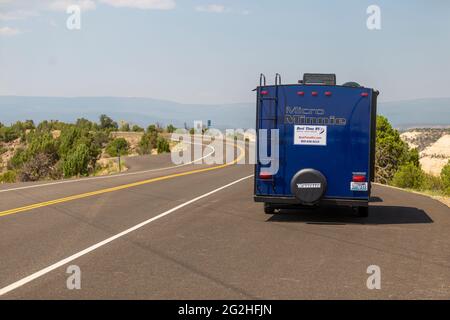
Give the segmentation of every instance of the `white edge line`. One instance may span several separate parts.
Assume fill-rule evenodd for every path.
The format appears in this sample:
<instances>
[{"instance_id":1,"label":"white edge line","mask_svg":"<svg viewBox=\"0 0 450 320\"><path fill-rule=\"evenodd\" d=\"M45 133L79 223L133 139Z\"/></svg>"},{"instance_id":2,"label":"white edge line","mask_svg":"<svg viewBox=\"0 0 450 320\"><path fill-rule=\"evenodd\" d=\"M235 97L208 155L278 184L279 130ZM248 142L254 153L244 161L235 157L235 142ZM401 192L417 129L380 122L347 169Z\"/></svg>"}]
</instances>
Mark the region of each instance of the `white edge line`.
<instances>
[{"instance_id":1,"label":"white edge line","mask_svg":"<svg viewBox=\"0 0 450 320\"><path fill-rule=\"evenodd\" d=\"M144 226L148 224L172 213L201 199L202 199L229 187L253 176L253 174L245 177L241 178L223 186L183 203L156 216L138 224L104 240L87 248L64 259L49 266L26 277L0 289L0 296L12 291L44 275L72 261L97 249Z\"/></svg>"},{"instance_id":2,"label":"white edge line","mask_svg":"<svg viewBox=\"0 0 450 320\"><path fill-rule=\"evenodd\" d=\"M93 180L112 178L135 175L140 174L165 170L173 169L181 167L192 164L208 157L214 153L215 149L210 145L204 145L212 149L212 151L206 155L202 157L186 163L178 165L160 168L146 170L134 172L112 175L95 177L67 180L57 182L53 182L20 187L13 188L0 190L0 194L1 193L20 190L34 188L63 184L69 183L90 181ZM201 144L195 143L190 143L193 145L199 145Z\"/></svg>"}]
</instances>

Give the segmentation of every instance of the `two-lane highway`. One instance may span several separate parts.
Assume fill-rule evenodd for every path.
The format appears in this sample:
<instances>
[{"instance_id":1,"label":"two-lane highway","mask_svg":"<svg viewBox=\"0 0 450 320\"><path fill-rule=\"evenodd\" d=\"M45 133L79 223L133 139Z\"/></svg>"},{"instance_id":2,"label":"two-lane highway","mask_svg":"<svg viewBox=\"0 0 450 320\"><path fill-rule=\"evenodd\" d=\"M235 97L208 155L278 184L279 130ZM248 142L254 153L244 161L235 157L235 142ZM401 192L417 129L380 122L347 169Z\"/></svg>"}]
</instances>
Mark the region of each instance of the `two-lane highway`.
<instances>
[{"instance_id":1,"label":"two-lane highway","mask_svg":"<svg viewBox=\"0 0 450 320\"><path fill-rule=\"evenodd\" d=\"M299 298L408 298L450 298L450 209L441 203L426 197L380 186L374 186L370 218L356 218L350 210L330 208L314 211L286 211L273 215L265 215L260 204L252 202L252 166L242 165L222 166L189 165L161 171L96 180L88 179L66 184L50 185L1 193L0 211L21 208L31 204L109 189L116 189L4 215L0 219L0 293L4 299L28 298L77 299L134 298L138 299ZM81 290L69 290L66 285L68 265L78 265L82 271ZM378 265L381 270L381 290L369 290L366 285L369 265Z\"/></svg>"}]
</instances>

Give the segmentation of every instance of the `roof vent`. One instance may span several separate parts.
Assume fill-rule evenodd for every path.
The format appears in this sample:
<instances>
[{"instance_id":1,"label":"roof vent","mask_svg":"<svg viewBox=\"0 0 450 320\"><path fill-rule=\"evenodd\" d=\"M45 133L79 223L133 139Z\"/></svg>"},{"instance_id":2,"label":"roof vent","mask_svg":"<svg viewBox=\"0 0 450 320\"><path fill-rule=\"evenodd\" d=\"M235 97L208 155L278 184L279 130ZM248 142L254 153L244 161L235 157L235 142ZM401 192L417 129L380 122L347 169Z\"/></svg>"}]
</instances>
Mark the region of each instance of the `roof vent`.
<instances>
[{"instance_id":1,"label":"roof vent","mask_svg":"<svg viewBox=\"0 0 450 320\"><path fill-rule=\"evenodd\" d=\"M305 73L303 77L303 84L310 85L336 85L336 75L334 74L327 74L309 73Z\"/></svg>"}]
</instances>

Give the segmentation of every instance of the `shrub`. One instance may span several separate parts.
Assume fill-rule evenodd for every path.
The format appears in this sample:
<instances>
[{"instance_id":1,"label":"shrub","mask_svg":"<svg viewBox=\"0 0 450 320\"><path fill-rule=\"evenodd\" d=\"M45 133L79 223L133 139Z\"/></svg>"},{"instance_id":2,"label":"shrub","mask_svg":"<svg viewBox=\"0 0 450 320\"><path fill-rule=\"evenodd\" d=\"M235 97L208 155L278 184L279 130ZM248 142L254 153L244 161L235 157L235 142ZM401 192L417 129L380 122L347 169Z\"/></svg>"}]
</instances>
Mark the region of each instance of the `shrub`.
<instances>
[{"instance_id":1,"label":"shrub","mask_svg":"<svg viewBox=\"0 0 450 320\"><path fill-rule=\"evenodd\" d=\"M375 177L377 182L386 183L390 182L393 178L394 174L398 171L400 167L409 163L418 168L419 168L419 155L417 149L410 150L407 144L401 140L399 132L393 128L386 118L382 116L377 116L376 146L375 161Z\"/></svg>"},{"instance_id":2,"label":"shrub","mask_svg":"<svg viewBox=\"0 0 450 320\"><path fill-rule=\"evenodd\" d=\"M24 164L22 169L20 173L20 181L37 181L41 179L49 177L52 170L52 166L55 164L53 157L47 154L43 153L39 153Z\"/></svg>"},{"instance_id":3,"label":"shrub","mask_svg":"<svg viewBox=\"0 0 450 320\"><path fill-rule=\"evenodd\" d=\"M423 173L423 178L422 190L427 190L438 191L443 190L443 184L441 178L425 173Z\"/></svg>"},{"instance_id":4,"label":"shrub","mask_svg":"<svg viewBox=\"0 0 450 320\"><path fill-rule=\"evenodd\" d=\"M424 175L422 170L411 163L400 166L399 170L395 173L392 180L392 184L398 187L405 188L417 189L421 189L423 185L424 181Z\"/></svg>"},{"instance_id":5,"label":"shrub","mask_svg":"<svg viewBox=\"0 0 450 320\"><path fill-rule=\"evenodd\" d=\"M138 150L140 154L151 154L152 149L157 147L157 135L156 131L154 131L150 133L145 133L142 137L139 143L139 150Z\"/></svg>"},{"instance_id":6,"label":"shrub","mask_svg":"<svg viewBox=\"0 0 450 320\"><path fill-rule=\"evenodd\" d=\"M15 171L11 170L9 170L2 174L0 174L0 183L12 183L16 182L17 176Z\"/></svg>"},{"instance_id":7,"label":"shrub","mask_svg":"<svg viewBox=\"0 0 450 320\"><path fill-rule=\"evenodd\" d=\"M137 125L133 125L132 130L134 132L144 132L144 129L141 127Z\"/></svg>"},{"instance_id":8,"label":"shrub","mask_svg":"<svg viewBox=\"0 0 450 320\"><path fill-rule=\"evenodd\" d=\"M25 122L21 122L21 126L23 129L24 130L30 130L35 129L35 125L33 120L26 120Z\"/></svg>"},{"instance_id":9,"label":"shrub","mask_svg":"<svg viewBox=\"0 0 450 320\"><path fill-rule=\"evenodd\" d=\"M89 119L82 118L78 118L75 124L75 125L77 128L85 130L96 130L97 128L97 124L88 120Z\"/></svg>"},{"instance_id":10,"label":"shrub","mask_svg":"<svg viewBox=\"0 0 450 320\"><path fill-rule=\"evenodd\" d=\"M84 144L79 144L74 151L67 155L67 156L64 160L62 165L62 169L64 177L71 177L77 175L84 175L88 174L88 168L90 161L90 151L88 147Z\"/></svg>"},{"instance_id":11,"label":"shrub","mask_svg":"<svg viewBox=\"0 0 450 320\"><path fill-rule=\"evenodd\" d=\"M96 131L92 133L92 138L93 138L92 142L94 145L96 147L100 149L106 146L111 140L110 136L109 136L108 132L102 131Z\"/></svg>"},{"instance_id":12,"label":"shrub","mask_svg":"<svg viewBox=\"0 0 450 320\"><path fill-rule=\"evenodd\" d=\"M166 130L168 133L172 133L175 132L176 128L177 127L175 127L171 124L169 124L166 129Z\"/></svg>"},{"instance_id":13,"label":"shrub","mask_svg":"<svg viewBox=\"0 0 450 320\"><path fill-rule=\"evenodd\" d=\"M122 122L120 127L120 131L127 132L131 131L130 130L130 126L129 123L125 122Z\"/></svg>"},{"instance_id":14,"label":"shrub","mask_svg":"<svg viewBox=\"0 0 450 320\"><path fill-rule=\"evenodd\" d=\"M15 152L13 156L9 161L8 166L9 169L18 169L22 167L23 165L27 160L27 154L24 148L18 148Z\"/></svg>"},{"instance_id":15,"label":"shrub","mask_svg":"<svg viewBox=\"0 0 450 320\"><path fill-rule=\"evenodd\" d=\"M123 138L117 138L110 142L106 148L106 152L111 156L114 157L119 155L124 155L128 154L128 150L129 146L127 141Z\"/></svg>"},{"instance_id":16,"label":"shrub","mask_svg":"<svg viewBox=\"0 0 450 320\"><path fill-rule=\"evenodd\" d=\"M78 146L85 145L81 148L87 148L88 152L88 165L94 168L98 157L101 153L101 149L105 143L109 140L107 131L100 131L92 132L85 129L81 129L73 126L64 129L61 133L59 147L59 155L65 164L67 159L79 150ZM63 174L66 176L85 174L82 169L82 172L75 170L74 174L72 169L66 168L69 175ZM71 161L73 161L72 157Z\"/></svg>"},{"instance_id":17,"label":"shrub","mask_svg":"<svg viewBox=\"0 0 450 320\"><path fill-rule=\"evenodd\" d=\"M157 149L158 153L161 153L170 152L170 147L169 143L166 138L160 137L157 140Z\"/></svg>"},{"instance_id":18,"label":"shrub","mask_svg":"<svg viewBox=\"0 0 450 320\"><path fill-rule=\"evenodd\" d=\"M58 154L58 148L57 143L50 132L33 131L33 132L29 134L27 138L28 142L28 147L26 151L27 153L27 159L29 159L37 154L42 153L49 155L51 157L56 158Z\"/></svg>"},{"instance_id":19,"label":"shrub","mask_svg":"<svg viewBox=\"0 0 450 320\"><path fill-rule=\"evenodd\" d=\"M151 126L150 124L147 128L147 133L150 133L157 132L157 128L156 125L152 124Z\"/></svg>"},{"instance_id":20,"label":"shrub","mask_svg":"<svg viewBox=\"0 0 450 320\"><path fill-rule=\"evenodd\" d=\"M59 140L59 147L58 152L60 156L60 157L65 158L72 149L76 148L77 142L82 136L83 134L83 130L79 128L73 126L69 127L68 127L61 131L61 134Z\"/></svg>"},{"instance_id":21,"label":"shrub","mask_svg":"<svg viewBox=\"0 0 450 320\"><path fill-rule=\"evenodd\" d=\"M450 159L447 164L442 168L441 173L440 175L443 187L443 190L446 195L450 195Z\"/></svg>"},{"instance_id":22,"label":"shrub","mask_svg":"<svg viewBox=\"0 0 450 320\"><path fill-rule=\"evenodd\" d=\"M109 117L108 116L103 114L103 115L100 116L100 128L103 129L117 130L118 128L118 124Z\"/></svg>"},{"instance_id":23,"label":"shrub","mask_svg":"<svg viewBox=\"0 0 450 320\"><path fill-rule=\"evenodd\" d=\"M10 142L20 137L20 130L19 132L16 128L3 126L4 127L0 127L0 141L6 142Z\"/></svg>"},{"instance_id":24,"label":"shrub","mask_svg":"<svg viewBox=\"0 0 450 320\"><path fill-rule=\"evenodd\" d=\"M39 124L36 129L37 131L48 132L52 131L53 130L62 130L67 125L64 123L60 122L57 120L51 120L49 121L45 120L40 123Z\"/></svg>"},{"instance_id":25,"label":"shrub","mask_svg":"<svg viewBox=\"0 0 450 320\"><path fill-rule=\"evenodd\" d=\"M50 173L50 179L56 180L58 179L62 179L64 176L63 169L63 165L64 161L63 160L59 160L53 167Z\"/></svg>"}]
</instances>

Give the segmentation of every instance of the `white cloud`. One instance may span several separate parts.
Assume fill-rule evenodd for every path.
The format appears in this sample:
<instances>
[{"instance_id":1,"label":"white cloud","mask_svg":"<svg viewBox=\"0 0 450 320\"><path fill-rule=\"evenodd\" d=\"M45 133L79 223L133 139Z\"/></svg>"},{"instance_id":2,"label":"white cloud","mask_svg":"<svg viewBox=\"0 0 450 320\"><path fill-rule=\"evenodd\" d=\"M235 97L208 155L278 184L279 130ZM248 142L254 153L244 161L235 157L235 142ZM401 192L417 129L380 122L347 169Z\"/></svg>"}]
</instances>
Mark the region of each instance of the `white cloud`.
<instances>
[{"instance_id":1,"label":"white cloud","mask_svg":"<svg viewBox=\"0 0 450 320\"><path fill-rule=\"evenodd\" d=\"M167 10L174 9L176 5L175 0L99 0L99 2L107 4L116 7L125 7L141 9Z\"/></svg>"},{"instance_id":2,"label":"white cloud","mask_svg":"<svg viewBox=\"0 0 450 320\"><path fill-rule=\"evenodd\" d=\"M39 15L40 12L45 11L61 11L65 12L70 5L79 5L82 11L92 10L96 9L96 4L101 3L116 7L125 7L141 9L167 10L174 9L176 5L175 0L13 0L0 0L0 20L14 20L23 19Z\"/></svg>"},{"instance_id":3,"label":"white cloud","mask_svg":"<svg viewBox=\"0 0 450 320\"><path fill-rule=\"evenodd\" d=\"M0 12L0 20L8 21L13 20L21 20L30 17L38 16L39 15L38 12L34 11L14 10L16 11Z\"/></svg>"},{"instance_id":4,"label":"white cloud","mask_svg":"<svg viewBox=\"0 0 450 320\"><path fill-rule=\"evenodd\" d=\"M92 0L54 0L56 1L51 1L48 5L48 9L55 11L66 11L69 6L74 5L78 5L82 11L93 10L96 8L96 3Z\"/></svg>"},{"instance_id":5,"label":"white cloud","mask_svg":"<svg viewBox=\"0 0 450 320\"><path fill-rule=\"evenodd\" d=\"M19 34L22 32L19 29L7 27L1 27L0 30L0 36L14 36Z\"/></svg>"},{"instance_id":6,"label":"white cloud","mask_svg":"<svg viewBox=\"0 0 450 320\"><path fill-rule=\"evenodd\" d=\"M223 13L227 11L228 11L224 5L216 4L211 4L207 5L196 6L195 10L201 12L220 13Z\"/></svg>"}]
</instances>

